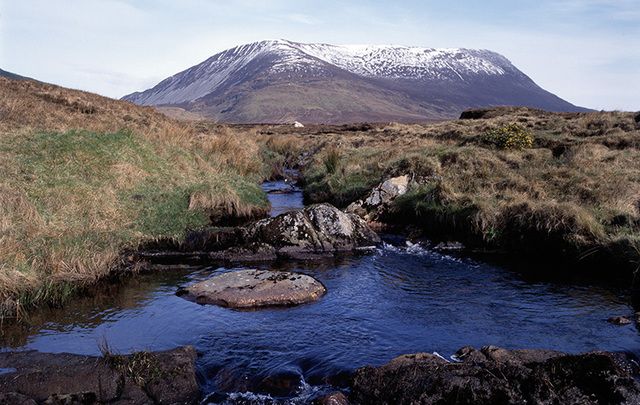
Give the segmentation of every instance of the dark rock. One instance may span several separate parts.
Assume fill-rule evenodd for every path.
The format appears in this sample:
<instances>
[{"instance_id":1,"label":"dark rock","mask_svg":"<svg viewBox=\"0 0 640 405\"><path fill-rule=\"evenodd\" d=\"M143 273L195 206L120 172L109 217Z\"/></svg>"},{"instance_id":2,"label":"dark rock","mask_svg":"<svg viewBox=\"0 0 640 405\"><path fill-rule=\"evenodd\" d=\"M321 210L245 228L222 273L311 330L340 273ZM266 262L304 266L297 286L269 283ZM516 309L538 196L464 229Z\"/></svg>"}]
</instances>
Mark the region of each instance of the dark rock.
<instances>
[{"instance_id":1,"label":"dark rock","mask_svg":"<svg viewBox=\"0 0 640 405\"><path fill-rule=\"evenodd\" d=\"M211 224L218 226L229 227L243 225L255 220L267 217L269 214L270 209L267 207L253 207L245 212L237 212L237 210L232 210L228 212L225 210L217 210L210 213L209 218Z\"/></svg>"},{"instance_id":2,"label":"dark rock","mask_svg":"<svg viewBox=\"0 0 640 405\"><path fill-rule=\"evenodd\" d=\"M310 259L331 256L337 253L354 251L362 248L379 244L380 240L376 233L357 215L343 212L329 204L317 204L298 211L288 212L275 217L261 220L240 228L230 229L208 229L190 232L181 249L186 252L206 253L210 260L221 260L235 262L252 262L273 260L277 258ZM171 253L161 255L170 257ZM144 257L150 257L149 252Z\"/></svg>"},{"instance_id":3,"label":"dark rock","mask_svg":"<svg viewBox=\"0 0 640 405\"><path fill-rule=\"evenodd\" d=\"M314 405L349 405L349 402L346 396L341 392L334 392L319 398L314 401Z\"/></svg>"},{"instance_id":4,"label":"dark rock","mask_svg":"<svg viewBox=\"0 0 640 405\"><path fill-rule=\"evenodd\" d=\"M640 112L638 112L634 117L634 121L638 124L640 124Z\"/></svg>"},{"instance_id":5,"label":"dark rock","mask_svg":"<svg viewBox=\"0 0 640 405\"><path fill-rule=\"evenodd\" d=\"M451 251L462 250L465 248L463 244L459 242L455 241L450 241L446 242L442 242L438 243L435 247L436 250L443 251Z\"/></svg>"},{"instance_id":6,"label":"dark rock","mask_svg":"<svg viewBox=\"0 0 640 405\"><path fill-rule=\"evenodd\" d=\"M213 304L233 308L252 308L270 306L290 306L315 301L325 293L326 289L320 282L309 276L302 274L280 271L254 270L241 270L218 275L188 287L178 292L179 295L201 304Z\"/></svg>"},{"instance_id":7,"label":"dark rock","mask_svg":"<svg viewBox=\"0 0 640 405\"><path fill-rule=\"evenodd\" d=\"M196 378L195 362L196 356L195 350L189 346L169 351L154 353L141 352L126 356L115 356L97 357L68 354L52 354L33 351L0 353L0 368L15 368L15 372L0 375L0 381L1 403L30 404L30 400L39 403L57 404L104 403L140 404L155 403L198 403L200 394Z\"/></svg>"},{"instance_id":8,"label":"dark rock","mask_svg":"<svg viewBox=\"0 0 640 405\"><path fill-rule=\"evenodd\" d=\"M14 392L5 392L0 394L0 404L13 405L37 405L36 401L24 395Z\"/></svg>"},{"instance_id":9,"label":"dark rock","mask_svg":"<svg viewBox=\"0 0 640 405\"><path fill-rule=\"evenodd\" d=\"M460 362L449 362L432 354L418 354L401 356L378 368L366 367L357 370L352 381L350 400L357 404L431 404L442 403L473 404L552 403L573 404L617 404L640 403L640 384L635 379L638 375L638 366L636 361L623 354L597 352L578 355L569 355L551 351L537 350L508 350L490 346L479 351L469 347L462 348L456 355Z\"/></svg>"},{"instance_id":10,"label":"dark rock","mask_svg":"<svg viewBox=\"0 0 640 405\"><path fill-rule=\"evenodd\" d=\"M374 126L368 123L361 123L357 124L346 124L341 126L342 131L357 132L366 132L371 130L374 129Z\"/></svg>"},{"instance_id":11,"label":"dark rock","mask_svg":"<svg viewBox=\"0 0 640 405\"><path fill-rule=\"evenodd\" d=\"M570 147L566 145L557 145L552 148L552 156L556 158L563 156L566 152L570 150Z\"/></svg>"},{"instance_id":12,"label":"dark rock","mask_svg":"<svg viewBox=\"0 0 640 405\"><path fill-rule=\"evenodd\" d=\"M243 237L241 228L232 228L226 227L224 228L209 228L206 232L198 231L191 231L187 233L183 246L184 249L190 251L209 251L214 250L218 251L233 247L243 243Z\"/></svg>"},{"instance_id":13,"label":"dark rock","mask_svg":"<svg viewBox=\"0 0 640 405\"><path fill-rule=\"evenodd\" d=\"M608 319L607 321L612 324L622 326L631 324L632 322L630 319L624 316L616 316Z\"/></svg>"},{"instance_id":14,"label":"dark rock","mask_svg":"<svg viewBox=\"0 0 640 405\"><path fill-rule=\"evenodd\" d=\"M85 392L87 393L65 394L54 394L48 397L44 404L48 405L52 405L83 404L93 404L97 402L97 395L93 392Z\"/></svg>"},{"instance_id":15,"label":"dark rock","mask_svg":"<svg viewBox=\"0 0 640 405\"><path fill-rule=\"evenodd\" d=\"M279 372L264 378L258 385L258 392L266 393L272 396L283 397L289 397L294 396L302 384L302 376L296 372Z\"/></svg>"},{"instance_id":16,"label":"dark rock","mask_svg":"<svg viewBox=\"0 0 640 405\"><path fill-rule=\"evenodd\" d=\"M247 239L251 241L267 243L275 247L279 255L287 257L294 252L304 252L313 253L350 251L363 246L370 246L378 244L380 240L376 233L372 231L362 219L355 215L343 212L329 204L316 204L299 211L289 212L276 217L263 220L246 227Z\"/></svg>"},{"instance_id":17,"label":"dark rock","mask_svg":"<svg viewBox=\"0 0 640 405\"><path fill-rule=\"evenodd\" d=\"M254 242L244 245L236 246L220 251L210 251L207 255L210 260L214 260L230 262L247 262L251 263L271 261L276 260L278 256L276 249L272 246L265 243Z\"/></svg>"},{"instance_id":18,"label":"dark rock","mask_svg":"<svg viewBox=\"0 0 640 405\"><path fill-rule=\"evenodd\" d=\"M460 116L460 119L482 119L491 111L493 110L489 109L473 109L471 110L467 110L462 112Z\"/></svg>"}]
</instances>

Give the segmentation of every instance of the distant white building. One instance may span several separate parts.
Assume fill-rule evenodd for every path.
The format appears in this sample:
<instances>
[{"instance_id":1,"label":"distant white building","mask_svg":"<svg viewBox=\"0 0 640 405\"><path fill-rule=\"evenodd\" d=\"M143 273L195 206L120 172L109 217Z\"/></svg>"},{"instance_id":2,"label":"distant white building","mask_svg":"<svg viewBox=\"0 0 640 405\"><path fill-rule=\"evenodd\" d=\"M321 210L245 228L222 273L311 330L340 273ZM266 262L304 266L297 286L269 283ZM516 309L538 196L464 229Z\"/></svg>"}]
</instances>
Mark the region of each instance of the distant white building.
<instances>
[{"instance_id":1,"label":"distant white building","mask_svg":"<svg viewBox=\"0 0 640 405\"><path fill-rule=\"evenodd\" d=\"M295 121L293 125L295 126L293 127L299 128L303 128L304 126L303 124L297 121Z\"/></svg>"}]
</instances>

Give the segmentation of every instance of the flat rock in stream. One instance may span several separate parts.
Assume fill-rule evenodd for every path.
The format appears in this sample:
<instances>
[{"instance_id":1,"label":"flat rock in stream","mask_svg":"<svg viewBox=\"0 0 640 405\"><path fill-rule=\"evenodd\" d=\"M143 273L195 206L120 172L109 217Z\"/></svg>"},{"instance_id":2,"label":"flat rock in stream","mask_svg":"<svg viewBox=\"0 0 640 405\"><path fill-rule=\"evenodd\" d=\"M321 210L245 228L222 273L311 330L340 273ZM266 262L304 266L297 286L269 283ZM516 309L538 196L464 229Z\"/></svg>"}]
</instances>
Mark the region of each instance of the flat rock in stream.
<instances>
[{"instance_id":1,"label":"flat rock in stream","mask_svg":"<svg viewBox=\"0 0 640 405\"><path fill-rule=\"evenodd\" d=\"M253 308L269 306L288 306L306 303L314 301L321 297L326 291L325 287L317 280L307 275L289 272L260 270L241 270L218 275L179 291L178 295L201 304L211 304L234 308Z\"/></svg>"},{"instance_id":2,"label":"flat rock in stream","mask_svg":"<svg viewBox=\"0 0 640 405\"><path fill-rule=\"evenodd\" d=\"M58 404L87 404L100 403L123 404L147 404L151 403L168 404L197 404L201 396L197 381L195 364L196 352L192 347L184 347L164 352L141 352L125 356L113 355L98 357L61 353L63 354L42 353L35 351L11 352L0 353L0 369L6 369L0 376L0 404L33 404L37 403Z\"/></svg>"},{"instance_id":3,"label":"flat rock in stream","mask_svg":"<svg viewBox=\"0 0 640 405\"><path fill-rule=\"evenodd\" d=\"M449 362L436 355L425 353L401 356L380 367L365 367L357 370L352 381L350 400L357 404L441 404L448 403L467 404L640 404L640 385L638 381L638 365L636 359L629 355L617 353L597 352L576 355L544 350L508 350L488 345L480 350L467 347L461 349L455 354L461 362Z\"/></svg>"}]
</instances>

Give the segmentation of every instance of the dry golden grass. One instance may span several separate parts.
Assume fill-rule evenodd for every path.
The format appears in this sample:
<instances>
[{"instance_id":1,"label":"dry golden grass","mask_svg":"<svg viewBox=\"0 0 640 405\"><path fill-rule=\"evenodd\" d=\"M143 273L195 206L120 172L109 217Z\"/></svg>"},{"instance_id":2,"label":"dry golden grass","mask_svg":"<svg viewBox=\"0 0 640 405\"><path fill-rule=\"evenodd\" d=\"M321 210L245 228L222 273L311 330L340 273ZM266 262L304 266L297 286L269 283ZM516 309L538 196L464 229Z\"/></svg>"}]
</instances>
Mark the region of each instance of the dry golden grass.
<instances>
[{"instance_id":1,"label":"dry golden grass","mask_svg":"<svg viewBox=\"0 0 640 405\"><path fill-rule=\"evenodd\" d=\"M449 121L420 125L394 124L374 127L365 131L352 131L337 127L311 130L299 135L272 131L271 139L260 140L267 145L287 145L294 136L315 154L305 171L305 194L310 201L328 201L344 206L365 195L374 186L387 177L409 173L423 184L400 201L391 220L421 225L431 237L460 239L473 245L493 246L511 250L578 257L595 250L605 255L613 244L629 246L622 260L633 267L640 259L640 127L634 122L634 113L608 112L557 114L523 108L501 108L487 111L483 119ZM522 150L501 150L484 143L482 134L513 122L525 128L534 135L534 147Z\"/></svg>"},{"instance_id":2,"label":"dry golden grass","mask_svg":"<svg viewBox=\"0 0 640 405\"><path fill-rule=\"evenodd\" d=\"M213 219L264 214L269 206L257 183L264 174L259 149L251 134L208 124L175 121L151 109L86 93L30 81L13 81L0 78L0 193L0 318L22 315L29 307L45 304L60 304L73 293L121 269L120 254L123 249L134 247L147 239L179 237L189 228L206 225Z\"/></svg>"}]
</instances>

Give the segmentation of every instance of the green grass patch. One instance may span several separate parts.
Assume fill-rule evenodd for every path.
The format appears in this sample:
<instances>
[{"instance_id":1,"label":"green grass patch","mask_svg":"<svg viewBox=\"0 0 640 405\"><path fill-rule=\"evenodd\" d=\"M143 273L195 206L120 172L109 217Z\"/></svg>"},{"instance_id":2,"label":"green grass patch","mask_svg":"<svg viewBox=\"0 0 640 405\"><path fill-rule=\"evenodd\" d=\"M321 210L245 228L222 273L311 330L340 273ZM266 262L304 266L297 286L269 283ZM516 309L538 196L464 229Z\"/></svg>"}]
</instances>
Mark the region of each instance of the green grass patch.
<instances>
[{"instance_id":1,"label":"green grass patch","mask_svg":"<svg viewBox=\"0 0 640 405\"><path fill-rule=\"evenodd\" d=\"M0 297L5 304L4 315L44 303L59 304L76 290L109 274L121 250L129 246L137 246L141 241L159 238L181 238L187 230L207 225L218 209L225 215L266 212L268 201L257 183L261 173L241 175L228 163L221 167L216 154L204 155L200 149L153 141L130 132L98 133L87 131L70 131L62 133L35 133L0 137L0 168L6 169L6 175L0 181L1 200L0 217ZM197 193L198 204L192 203Z\"/></svg>"}]
</instances>

